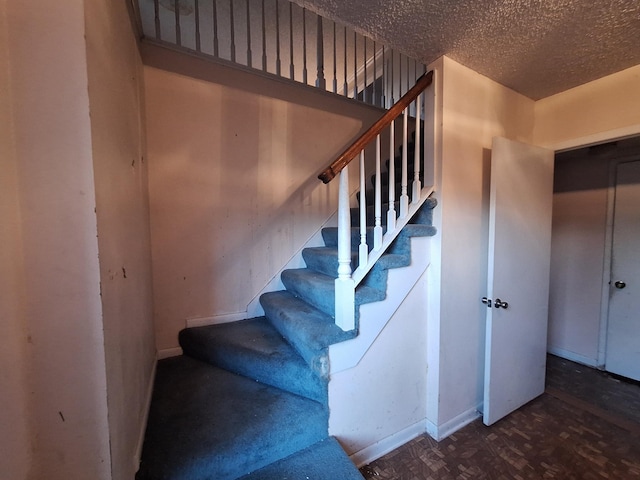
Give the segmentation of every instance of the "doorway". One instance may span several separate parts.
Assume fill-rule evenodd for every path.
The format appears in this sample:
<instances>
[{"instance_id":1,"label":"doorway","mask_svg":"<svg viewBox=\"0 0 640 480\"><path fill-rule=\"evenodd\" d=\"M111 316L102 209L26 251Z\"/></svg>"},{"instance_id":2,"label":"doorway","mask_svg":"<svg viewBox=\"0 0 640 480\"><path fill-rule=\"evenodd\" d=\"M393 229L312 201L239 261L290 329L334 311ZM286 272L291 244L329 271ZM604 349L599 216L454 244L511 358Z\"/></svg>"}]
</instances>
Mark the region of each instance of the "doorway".
<instances>
[{"instance_id":1,"label":"doorway","mask_svg":"<svg viewBox=\"0 0 640 480\"><path fill-rule=\"evenodd\" d=\"M567 359L598 368L606 368L607 330L611 291L610 284L612 234L617 164L640 159L640 137L630 138L556 154L553 213L548 342L549 352Z\"/></svg>"}]
</instances>

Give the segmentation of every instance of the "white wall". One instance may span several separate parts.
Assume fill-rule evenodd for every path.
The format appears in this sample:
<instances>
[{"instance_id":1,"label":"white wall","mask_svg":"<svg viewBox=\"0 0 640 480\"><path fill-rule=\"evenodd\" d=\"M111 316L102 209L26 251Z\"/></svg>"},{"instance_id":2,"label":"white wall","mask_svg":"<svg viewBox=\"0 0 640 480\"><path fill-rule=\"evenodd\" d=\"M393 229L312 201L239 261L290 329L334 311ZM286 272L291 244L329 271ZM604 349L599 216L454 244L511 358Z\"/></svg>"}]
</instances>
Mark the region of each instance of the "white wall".
<instances>
[{"instance_id":1,"label":"white wall","mask_svg":"<svg viewBox=\"0 0 640 480\"><path fill-rule=\"evenodd\" d=\"M441 253L438 277L433 279L440 282L440 315L438 328L433 329L438 337L429 337L429 348L440 355L428 365L429 370L438 369L432 375L438 383L430 386L428 419L431 426L430 433L436 436L446 435L474 417L476 410L482 401L483 383L485 307L480 300L486 293L490 152L492 136L503 136L511 139L530 143L533 135L533 101L498 84L445 57L441 67L442 132L441 137L442 160L436 182L439 204L435 222L440 233L435 239L434 248Z\"/></svg>"},{"instance_id":2,"label":"white wall","mask_svg":"<svg viewBox=\"0 0 640 480\"><path fill-rule=\"evenodd\" d=\"M16 405L21 396L19 387L10 403L15 414L29 414L33 457L29 478L67 479L74 478L110 479L110 458L107 413L104 344L100 295L95 203L84 34L84 6L82 0L71 0L50 5L34 0L5 3L10 79L9 97L13 108L16 190L22 230L13 234L14 242L22 235L23 275L14 271L21 267L19 257L11 273L16 286L24 278L23 320L18 319L19 307L11 310L12 337L3 337L4 344L14 344L18 365L28 365L29 389L28 411L24 412L25 405ZM22 431L25 420L17 417L11 421ZM19 454L15 472L23 473L24 465ZM3 444L12 432L2 429ZM27 352L20 362L21 351Z\"/></svg>"},{"instance_id":3,"label":"white wall","mask_svg":"<svg viewBox=\"0 0 640 480\"><path fill-rule=\"evenodd\" d=\"M592 365L597 365L600 327L601 300L605 243L609 166L606 160L587 156L586 151L583 157L556 161L553 211L548 344L550 352Z\"/></svg>"},{"instance_id":4,"label":"white wall","mask_svg":"<svg viewBox=\"0 0 640 480\"><path fill-rule=\"evenodd\" d=\"M535 105L535 121L534 140L535 144L557 150L582 146L624 136L640 133L640 64L617 73L538 101Z\"/></svg>"},{"instance_id":5,"label":"white wall","mask_svg":"<svg viewBox=\"0 0 640 480\"><path fill-rule=\"evenodd\" d=\"M302 86L293 86L164 51L159 55L149 54L144 62L164 68L145 67L145 78L152 246L157 345L159 349L176 348L178 332L189 318L213 317L243 312L254 297L336 209L337 196L336 181L325 187L316 177L361 131L378 117L379 110L349 102Z\"/></svg>"},{"instance_id":6,"label":"white wall","mask_svg":"<svg viewBox=\"0 0 640 480\"><path fill-rule=\"evenodd\" d=\"M102 309L107 377L107 397L109 413L109 433L113 479L132 479L137 468L135 459L143 431L155 357L153 315L147 169L143 117L143 69L135 37L132 30L125 1L91 0L85 2L88 80L91 120L92 150L95 184Z\"/></svg>"},{"instance_id":7,"label":"white wall","mask_svg":"<svg viewBox=\"0 0 640 480\"><path fill-rule=\"evenodd\" d=\"M412 266L389 271L389 288L402 290L404 278L409 277L416 281L373 343L355 367L331 375L329 386L329 404L330 410L329 433L337 438L355 463L359 465L365 464L400 446L425 431L426 408L427 304L428 292L427 269L430 237L412 239ZM385 307L373 305L361 307L361 329L367 329L364 323L375 321L376 312L385 311ZM421 269L415 273L408 270Z\"/></svg>"},{"instance_id":8,"label":"white wall","mask_svg":"<svg viewBox=\"0 0 640 480\"><path fill-rule=\"evenodd\" d=\"M605 241L605 220L607 205L608 170L607 161L601 156L575 155L567 151L567 161L558 162L556 172L556 191L554 201L549 332L549 351L592 365L601 363L599 356L601 295ZM640 133L640 65L617 73L536 102L534 137L536 144L559 150L579 147Z\"/></svg>"},{"instance_id":9,"label":"white wall","mask_svg":"<svg viewBox=\"0 0 640 480\"><path fill-rule=\"evenodd\" d=\"M21 225L17 179L18 162L14 141L11 96L3 92L11 92L8 51L8 29L6 0L0 0L0 91L4 93L0 97L0 173L0 251L0 326L0 336L3 340L3 346L0 350L0 441L0 477L19 480L27 478L32 454L31 435L28 417L28 388L27 379L28 363L26 355L27 333L24 316L24 287Z\"/></svg>"}]
</instances>

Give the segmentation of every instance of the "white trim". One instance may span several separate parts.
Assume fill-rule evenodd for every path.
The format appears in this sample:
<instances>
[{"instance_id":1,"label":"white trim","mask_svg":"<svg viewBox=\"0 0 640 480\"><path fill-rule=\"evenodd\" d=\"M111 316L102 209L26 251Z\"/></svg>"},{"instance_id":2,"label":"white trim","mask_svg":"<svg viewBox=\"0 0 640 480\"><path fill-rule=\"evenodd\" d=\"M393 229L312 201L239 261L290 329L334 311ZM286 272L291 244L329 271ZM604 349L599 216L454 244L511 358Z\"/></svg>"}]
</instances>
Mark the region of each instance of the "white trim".
<instances>
[{"instance_id":1,"label":"white trim","mask_svg":"<svg viewBox=\"0 0 640 480\"><path fill-rule=\"evenodd\" d=\"M551 149L558 153L569 150L586 147L597 144L626 138L639 135L640 133L640 124L635 124L629 126L597 133L581 137L571 139L548 145L540 145Z\"/></svg>"},{"instance_id":2,"label":"white trim","mask_svg":"<svg viewBox=\"0 0 640 480\"><path fill-rule=\"evenodd\" d=\"M428 434L437 441L440 441L481 417L480 411L482 407L480 405L464 412L450 420L439 426L434 424L430 421L427 420L426 425Z\"/></svg>"},{"instance_id":3,"label":"white trim","mask_svg":"<svg viewBox=\"0 0 640 480\"><path fill-rule=\"evenodd\" d=\"M228 314L215 315L210 317L188 318L186 321L186 327L190 328L218 324L228 323L236 321L243 320L247 318L247 311L243 312L240 312Z\"/></svg>"},{"instance_id":4,"label":"white trim","mask_svg":"<svg viewBox=\"0 0 640 480\"><path fill-rule=\"evenodd\" d=\"M148 420L152 398L155 381L157 366L157 354L155 359L154 359L148 384L141 423L139 429L138 438L133 458L134 466L134 471L137 472L140 466L143 446Z\"/></svg>"},{"instance_id":5,"label":"white trim","mask_svg":"<svg viewBox=\"0 0 640 480\"><path fill-rule=\"evenodd\" d=\"M180 347L173 347L175 348L170 348L166 349L158 350L157 355L157 359L160 360L172 357L179 356L183 354L182 348Z\"/></svg>"},{"instance_id":6,"label":"white trim","mask_svg":"<svg viewBox=\"0 0 640 480\"><path fill-rule=\"evenodd\" d=\"M548 345L547 349L548 353L552 354L565 359L578 363L592 367L598 368L599 364L598 359L591 358L560 348Z\"/></svg>"},{"instance_id":7,"label":"white trim","mask_svg":"<svg viewBox=\"0 0 640 480\"><path fill-rule=\"evenodd\" d=\"M414 424L381 440L350 455L351 461L359 468L372 462L386 454L398 448L426 432L425 419Z\"/></svg>"},{"instance_id":8,"label":"white trim","mask_svg":"<svg viewBox=\"0 0 640 480\"><path fill-rule=\"evenodd\" d=\"M607 195L607 200L605 222L605 236L603 257L602 272L601 302L599 328L598 347L596 365L604 366L606 359L606 346L608 323L610 292L611 266L612 256L614 207L615 195L616 173L617 162L613 161L609 164ZM574 360L580 363L585 363L578 360Z\"/></svg>"}]
</instances>

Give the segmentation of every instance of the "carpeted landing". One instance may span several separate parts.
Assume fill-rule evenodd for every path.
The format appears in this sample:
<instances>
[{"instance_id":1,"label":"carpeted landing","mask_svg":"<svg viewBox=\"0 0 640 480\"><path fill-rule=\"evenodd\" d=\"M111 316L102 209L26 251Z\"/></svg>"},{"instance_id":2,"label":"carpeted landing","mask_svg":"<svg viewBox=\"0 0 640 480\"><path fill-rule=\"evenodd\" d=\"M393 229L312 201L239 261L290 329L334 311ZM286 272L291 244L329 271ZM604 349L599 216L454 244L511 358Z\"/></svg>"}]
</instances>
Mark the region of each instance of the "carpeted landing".
<instances>
[{"instance_id":1,"label":"carpeted landing","mask_svg":"<svg viewBox=\"0 0 640 480\"><path fill-rule=\"evenodd\" d=\"M185 356L181 356L159 361L153 399L150 411L141 467L136 480L188 480L211 479L220 480L241 478L245 480L270 479L314 479L318 480L363 479L358 471L335 440L327 436L327 408L322 404L310 399L281 390Z\"/></svg>"}]
</instances>

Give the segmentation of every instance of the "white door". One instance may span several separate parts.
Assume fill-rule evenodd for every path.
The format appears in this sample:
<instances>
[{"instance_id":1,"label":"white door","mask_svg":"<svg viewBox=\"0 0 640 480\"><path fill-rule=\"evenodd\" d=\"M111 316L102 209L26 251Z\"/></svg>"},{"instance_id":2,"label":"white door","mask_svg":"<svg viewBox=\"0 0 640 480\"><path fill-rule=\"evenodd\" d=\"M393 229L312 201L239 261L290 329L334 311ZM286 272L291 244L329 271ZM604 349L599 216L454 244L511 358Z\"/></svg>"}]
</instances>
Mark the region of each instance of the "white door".
<instances>
[{"instance_id":1,"label":"white door","mask_svg":"<svg viewBox=\"0 0 640 480\"><path fill-rule=\"evenodd\" d=\"M605 363L605 370L640 381L640 161L636 161L617 165L614 213L611 282Z\"/></svg>"},{"instance_id":2,"label":"white door","mask_svg":"<svg viewBox=\"0 0 640 480\"><path fill-rule=\"evenodd\" d=\"M486 340L483 421L490 425L544 392L545 378L548 308L554 153L549 150L497 137L492 145L488 280Z\"/></svg>"}]
</instances>

